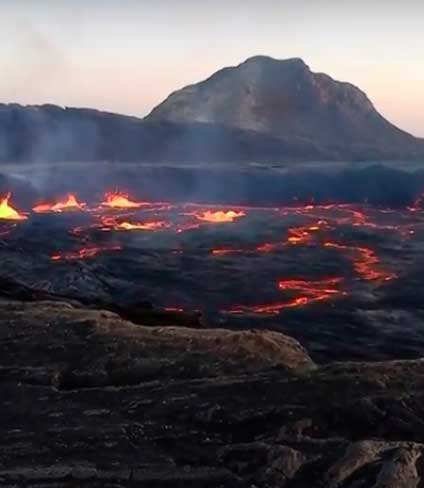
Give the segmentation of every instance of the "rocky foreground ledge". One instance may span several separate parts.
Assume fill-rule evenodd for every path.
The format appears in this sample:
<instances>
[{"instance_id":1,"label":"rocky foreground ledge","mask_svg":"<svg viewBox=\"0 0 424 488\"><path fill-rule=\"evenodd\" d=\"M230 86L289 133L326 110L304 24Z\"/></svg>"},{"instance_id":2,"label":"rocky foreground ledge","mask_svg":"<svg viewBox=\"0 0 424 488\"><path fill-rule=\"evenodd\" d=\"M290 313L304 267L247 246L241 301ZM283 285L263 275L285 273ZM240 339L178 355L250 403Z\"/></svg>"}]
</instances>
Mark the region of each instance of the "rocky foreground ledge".
<instances>
[{"instance_id":1,"label":"rocky foreground ledge","mask_svg":"<svg viewBox=\"0 0 424 488\"><path fill-rule=\"evenodd\" d=\"M240 332L176 327L145 327L125 321L111 312L85 309L77 304L48 301L26 302L0 299L0 486L75 487L261 487L406 488L423 486L424 456L424 360L377 363L341 363L318 367L296 341L279 333L247 331Z\"/></svg>"}]
</instances>

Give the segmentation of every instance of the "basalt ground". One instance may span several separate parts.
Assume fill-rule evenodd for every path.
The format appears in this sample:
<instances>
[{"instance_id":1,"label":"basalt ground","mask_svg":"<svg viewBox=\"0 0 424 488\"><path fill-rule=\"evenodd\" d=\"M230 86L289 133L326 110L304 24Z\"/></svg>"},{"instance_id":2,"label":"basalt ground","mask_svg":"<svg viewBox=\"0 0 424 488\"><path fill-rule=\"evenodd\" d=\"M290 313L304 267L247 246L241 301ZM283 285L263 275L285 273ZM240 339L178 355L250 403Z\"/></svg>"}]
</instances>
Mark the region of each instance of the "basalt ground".
<instances>
[{"instance_id":1,"label":"basalt ground","mask_svg":"<svg viewBox=\"0 0 424 488\"><path fill-rule=\"evenodd\" d=\"M264 207L156 203L142 201L138 207L114 208L93 202L55 212L46 208L40 213L31 213L25 221L3 221L0 225L1 278L15 281L31 289L116 311L127 318L136 319L137 311L152 309L179 315L189 316L207 326L234 329L260 328L282 331L300 340L317 361L356 359L374 359L414 358L422 355L424 344L422 298L422 251L424 247L424 216L418 208L392 209L372 206L343 204Z\"/></svg>"},{"instance_id":2,"label":"basalt ground","mask_svg":"<svg viewBox=\"0 0 424 488\"><path fill-rule=\"evenodd\" d=\"M79 192L76 178L62 188L55 185L50 195L18 191L8 197L6 187L0 208L0 242L0 485L11 487L67 488L76 486L165 488L169 487L346 488L406 488L423 486L423 416L424 352L422 278L424 238L424 216L421 199L403 205L307 202L224 202L217 198L209 204L151 198L130 188L128 198L116 192Z\"/></svg>"}]
</instances>

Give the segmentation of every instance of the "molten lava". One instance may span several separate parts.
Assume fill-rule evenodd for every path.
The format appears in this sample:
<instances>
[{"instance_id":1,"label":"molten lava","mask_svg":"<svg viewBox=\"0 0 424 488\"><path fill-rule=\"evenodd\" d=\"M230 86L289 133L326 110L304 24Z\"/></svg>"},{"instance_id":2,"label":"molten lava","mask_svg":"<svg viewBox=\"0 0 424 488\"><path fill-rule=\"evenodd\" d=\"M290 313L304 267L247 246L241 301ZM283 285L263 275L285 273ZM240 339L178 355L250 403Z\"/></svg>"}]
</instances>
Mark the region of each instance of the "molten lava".
<instances>
[{"instance_id":1,"label":"molten lava","mask_svg":"<svg viewBox=\"0 0 424 488\"><path fill-rule=\"evenodd\" d=\"M130 200L127 194L116 192L112 192L107 194L106 195L106 200L100 205L107 207L117 209L126 209L139 208L145 205L149 204L145 202L137 202Z\"/></svg>"},{"instance_id":2,"label":"molten lava","mask_svg":"<svg viewBox=\"0 0 424 488\"><path fill-rule=\"evenodd\" d=\"M380 282L389 281L396 278L396 274L384 270L379 268L380 260L372 249L356 246L352 246L344 245L332 242L325 242L323 247L336 249L342 251L346 251L353 254L353 266L359 277L366 281L378 281Z\"/></svg>"},{"instance_id":3,"label":"molten lava","mask_svg":"<svg viewBox=\"0 0 424 488\"><path fill-rule=\"evenodd\" d=\"M270 253L276 251L276 250L279 246L279 244L271 243L264 243L262 244L261 244L256 247L256 251L260 253Z\"/></svg>"},{"instance_id":4,"label":"molten lava","mask_svg":"<svg viewBox=\"0 0 424 488\"><path fill-rule=\"evenodd\" d=\"M106 194L105 201L88 214L74 216L71 221L80 224L67 232L78 242L76 249L62 250L51 256L52 261L75 261L97 257L101 253L121 250L123 246L119 244L96 244L101 231L144 231L153 232L168 229L174 231L176 236L163 235L163 241L172 241L172 254L190 253L192 236L182 237L180 243L178 234L194 229L203 229L211 224L230 223L248 215L260 216L267 212L265 223L271 222L271 228L257 234L243 231L235 243L230 241L227 235L224 243L217 241L221 233L213 236L215 248L210 249L210 254L223 262L223 269L239 265L237 254L247 261L248 257L258 257L257 263L263 262L271 269L286 258L276 253L293 254L294 258L307 256L313 252L318 252L331 263L331 267L342 265L344 270L333 273L340 276L317 279L283 279L274 284L275 303L267 303L269 298L258 304L238 305L225 311L229 313L278 314L285 310L307 306L313 303L331 301L346 295L353 283L352 272L355 279L377 287L397 277L395 273L383 269L379 256L369 245L368 234L373 234L377 231L394 231L403 238L409 238L413 233L411 226L420 222L420 215L403 212L400 220L392 221L388 211L372 207L337 204L271 208L237 206L227 211L223 205L211 206L193 204L179 205L133 201L126 194L115 192ZM67 198L56 203L44 203L33 208L34 213L60 213L86 209L86 204L78 201L75 195L70 194ZM23 220L27 218L9 205L10 194L0 200L0 219ZM6 221L0 231L0 236L8 235L15 224ZM418 198L409 211L416 211L424 205L424 196ZM165 311L184 312L183 308L170 306ZM295 246L308 247L308 251L292 252ZM287 231L274 235L277 224ZM346 258L333 263L334 253ZM272 242L256 240L258 235L265 236ZM280 222L276 220L280 215L288 217ZM287 229L287 222L299 224ZM119 241L125 242L125 235L119 235ZM257 293L256 285L252 290L253 295ZM347 239L352 235L353 242ZM346 273L346 259L348 264Z\"/></svg>"},{"instance_id":5,"label":"molten lava","mask_svg":"<svg viewBox=\"0 0 424 488\"><path fill-rule=\"evenodd\" d=\"M363 212L342 205L320 206L321 211L331 210L332 211L343 212L342 216L332 218L331 222L321 219L308 225L290 228L285 245L308 246L312 244L328 249L334 249L346 255L352 260L354 269L360 279L379 284L395 279L397 275L381 268L380 260L374 251L368 247L341 244L331 241L326 241L323 237L341 225L361 226L384 230L398 230L403 236L412 235L410 230L405 234L405 228L401 226L381 225L373 223ZM249 313L260 314L278 314L285 309L302 307L315 302L328 300L348 294L342 287L344 281L344 277L337 277L320 280L282 280L278 282L279 290L290 293L295 292L295 296L287 301L261 305L241 305L225 311L226 313L237 314ZM288 215L292 213L303 216L309 214L318 207L310 205L283 212ZM249 251L229 248L217 248L212 251L213 255L222 256ZM278 243L265 243L256 246L256 252L274 252L278 247Z\"/></svg>"},{"instance_id":6,"label":"molten lava","mask_svg":"<svg viewBox=\"0 0 424 488\"><path fill-rule=\"evenodd\" d=\"M204 221L212 223L222 223L233 222L234 220L245 216L245 212L241 211L235 211L231 210L227 211L212 211L208 210L204 212L199 214L196 213L195 215L198 220Z\"/></svg>"},{"instance_id":7,"label":"molten lava","mask_svg":"<svg viewBox=\"0 0 424 488\"><path fill-rule=\"evenodd\" d=\"M267 315L272 314L277 314L286 309L301 307L315 302L328 300L347 294L339 288L344 279L338 276L334 278L328 278L320 280L312 280L310 281L297 279L287 280L282 280L278 282L278 289L287 292L295 292L299 295L286 301L271 304L247 306L238 306L225 311L226 313L233 314L242 314L246 313L263 314Z\"/></svg>"},{"instance_id":8,"label":"molten lava","mask_svg":"<svg viewBox=\"0 0 424 488\"><path fill-rule=\"evenodd\" d=\"M16 209L9 205L9 201L11 197L10 192L4 197L0 199L0 219L9 220L26 220L27 216L17 211Z\"/></svg>"},{"instance_id":9,"label":"molten lava","mask_svg":"<svg viewBox=\"0 0 424 488\"><path fill-rule=\"evenodd\" d=\"M87 204L78 202L77 197L73 194L69 194L66 199L58 202L54 204L47 203L38 205L33 208L34 213L47 213L52 212L61 213L67 211L78 211L83 210L86 205Z\"/></svg>"},{"instance_id":10,"label":"molten lava","mask_svg":"<svg viewBox=\"0 0 424 488\"><path fill-rule=\"evenodd\" d=\"M167 226L166 222L162 221L153 221L155 222L133 223L127 222L123 222L119 223L117 229L120 230L142 230L151 231L163 229Z\"/></svg>"},{"instance_id":11,"label":"molten lava","mask_svg":"<svg viewBox=\"0 0 424 488\"><path fill-rule=\"evenodd\" d=\"M162 230L170 226L170 224L164 221L133 222L123 221L122 223L115 218L110 216L104 216L101 218L102 226L102 230L107 231L115 230L116 231L136 231L134 230L153 231Z\"/></svg>"},{"instance_id":12,"label":"molten lava","mask_svg":"<svg viewBox=\"0 0 424 488\"><path fill-rule=\"evenodd\" d=\"M61 252L55 254L51 256L51 260L56 261L64 261L81 260L95 257L101 253L109 251L115 251L122 250L122 246L118 245L112 245L108 246L87 246L75 251L71 251Z\"/></svg>"},{"instance_id":13,"label":"molten lava","mask_svg":"<svg viewBox=\"0 0 424 488\"><path fill-rule=\"evenodd\" d=\"M287 242L293 245L304 245L309 243L312 239L313 235L323 230L328 230L328 226L327 222L323 220L319 220L319 221L312 225L300 227L293 228L289 228Z\"/></svg>"},{"instance_id":14,"label":"molten lava","mask_svg":"<svg viewBox=\"0 0 424 488\"><path fill-rule=\"evenodd\" d=\"M244 249L228 248L217 248L211 250L211 254L215 256L223 256L235 254L239 254L249 252L249 251Z\"/></svg>"}]
</instances>

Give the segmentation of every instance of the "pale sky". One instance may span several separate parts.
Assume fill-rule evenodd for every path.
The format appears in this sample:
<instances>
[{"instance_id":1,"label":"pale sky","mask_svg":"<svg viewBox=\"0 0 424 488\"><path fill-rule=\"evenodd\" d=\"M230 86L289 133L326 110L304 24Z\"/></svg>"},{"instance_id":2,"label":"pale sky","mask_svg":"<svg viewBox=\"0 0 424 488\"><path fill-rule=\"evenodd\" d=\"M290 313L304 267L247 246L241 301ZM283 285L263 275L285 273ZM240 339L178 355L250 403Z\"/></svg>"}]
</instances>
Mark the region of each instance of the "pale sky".
<instances>
[{"instance_id":1,"label":"pale sky","mask_svg":"<svg viewBox=\"0 0 424 488\"><path fill-rule=\"evenodd\" d=\"M315 71L324 72L337 79L354 83L367 93L379 111L398 126L417 135L424 136L424 0L419 0L195 0L0 0L0 102L17 102L25 104L55 103L64 106L90 107L143 117L171 92L188 84L200 81L224 66L238 64L250 56L262 54L282 59L300 56Z\"/></svg>"}]
</instances>

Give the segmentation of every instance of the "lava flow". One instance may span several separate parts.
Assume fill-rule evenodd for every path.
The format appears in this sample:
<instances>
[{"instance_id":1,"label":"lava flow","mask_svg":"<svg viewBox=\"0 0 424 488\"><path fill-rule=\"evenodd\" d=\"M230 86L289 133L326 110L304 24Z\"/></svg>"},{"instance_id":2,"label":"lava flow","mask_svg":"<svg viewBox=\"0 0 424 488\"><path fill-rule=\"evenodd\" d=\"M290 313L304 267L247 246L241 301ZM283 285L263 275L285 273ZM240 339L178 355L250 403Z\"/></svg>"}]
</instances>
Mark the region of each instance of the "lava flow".
<instances>
[{"instance_id":1,"label":"lava flow","mask_svg":"<svg viewBox=\"0 0 424 488\"><path fill-rule=\"evenodd\" d=\"M233 222L234 220L245 216L245 212L241 211L235 211L231 210L227 211L212 211L208 210L202 213L196 213L194 214L198 220L204 221L212 223L220 223Z\"/></svg>"},{"instance_id":2,"label":"lava flow","mask_svg":"<svg viewBox=\"0 0 424 488\"><path fill-rule=\"evenodd\" d=\"M86 259L95 257L101 253L109 251L117 251L122 250L122 246L118 245L113 245L109 246L90 246L84 247L75 251L69 251L57 253L51 256L51 260L56 261L69 261Z\"/></svg>"},{"instance_id":3,"label":"lava flow","mask_svg":"<svg viewBox=\"0 0 424 488\"><path fill-rule=\"evenodd\" d=\"M27 216L17 211L16 209L9 205L9 201L11 197L10 192L4 197L0 199L0 219L9 220L26 220Z\"/></svg>"},{"instance_id":4,"label":"lava flow","mask_svg":"<svg viewBox=\"0 0 424 488\"><path fill-rule=\"evenodd\" d=\"M50 256L52 261L75 261L93 258L102 253L122 250L125 246L125 232L137 231L153 233L167 229L161 238L161 245L170 243L173 255L184 251L174 249L181 245L188 254L197 235L188 236L179 242L177 235L191 229L203 229L215 224L232 223L248 214L253 216L252 222L259 222L263 217L264 229L260 228L258 234L251 232L246 218L246 225L236 227L240 232L232 246L222 246L218 239L225 233L224 224L222 232L212 235L215 248L210 248L210 254L223 261L222 272L231 269L242 270L237 254L247 263L250 256L259 258L249 262L248 268L263 264L275 274L275 267L298 258L305 259L311 253L320 252L325 260L324 278L318 279L312 275L310 281L304 278L304 271L294 278L280 280L274 285L275 303L268 302L269 298L257 304L248 301L246 305L230 306L226 313L278 314L287 309L293 309L319 302L330 302L348 294L353 283L368 282L373 287L377 287L397 277L395 273L384 269L377 253L369 244L369 234L384 232L384 238L404 240L412 235L411 225L416 225L420 216L405 212L395 221L381 209L365 206L358 207L346 204L312 205L266 209L262 208L235 206L230 210L222 205L212 206L192 204L173 205L132 200L124 193L113 192L105 195L104 202L93 207L91 213L72 216L72 223L77 226L67 231L77 243L74 247L61 249ZM85 204L78 201L75 195L69 194L67 198L55 203L44 203L33 208L34 213L62 213L69 211L90 210ZM0 200L0 219L23 220L28 218L9 205L10 194ZM104 232L121 232L118 242L98 244L98 237ZM148 239L131 240L132 245L143 247L147 241L149 247L155 241L153 236ZM5 223L6 233L0 230L1 235L10 235L12 223ZM210 231L201 236L202 245L207 244ZM224 237L227 244L233 236L232 232ZM309 248L299 253L292 248L297 247ZM208 258L202 254L199 258L200 265ZM233 255L234 264L224 257ZM335 259L335 254L341 254L344 259ZM421 206L421 201L417 201L413 208ZM288 218L279 221L281 215ZM287 227L287 223L294 223L291 227ZM328 273L330 267L336 271ZM256 284L252 292L256 295ZM320 265L314 262L314 269ZM337 272L337 265L343 268ZM353 241L348 239L351 234Z\"/></svg>"},{"instance_id":5,"label":"lava flow","mask_svg":"<svg viewBox=\"0 0 424 488\"><path fill-rule=\"evenodd\" d=\"M130 200L127 194L116 192L106 193L106 199L101 205L105 207L116 209L124 209L139 208L145 205L150 205L146 202L138 202Z\"/></svg>"},{"instance_id":6,"label":"lava flow","mask_svg":"<svg viewBox=\"0 0 424 488\"><path fill-rule=\"evenodd\" d=\"M120 222L116 218L109 216L105 216L101 218L102 226L102 230L107 231L115 230L116 231L136 231L134 230L152 231L163 230L171 225L164 221L131 222L126 221Z\"/></svg>"},{"instance_id":7,"label":"lava flow","mask_svg":"<svg viewBox=\"0 0 424 488\"><path fill-rule=\"evenodd\" d=\"M336 249L342 251L346 251L354 254L353 263L354 268L360 278L366 281L380 281L378 282L390 281L396 277L396 274L384 270L379 268L380 260L372 249L356 246L350 246L339 244L332 242L325 242L323 247Z\"/></svg>"},{"instance_id":8,"label":"lava flow","mask_svg":"<svg viewBox=\"0 0 424 488\"><path fill-rule=\"evenodd\" d=\"M288 236L287 240L289 244L297 245L302 244L308 244L312 239L313 235L320 231L324 230L329 228L327 222L323 220L319 220L318 222L312 225L294 228L290 228L288 232Z\"/></svg>"},{"instance_id":9,"label":"lava flow","mask_svg":"<svg viewBox=\"0 0 424 488\"><path fill-rule=\"evenodd\" d=\"M163 229L167 226L166 222L162 221L152 221L154 222L134 223L126 222L122 222L117 225L117 230L128 230L126 231L135 230L142 230L151 231Z\"/></svg>"},{"instance_id":10,"label":"lava flow","mask_svg":"<svg viewBox=\"0 0 424 488\"><path fill-rule=\"evenodd\" d=\"M339 205L332 205L320 208L320 210L331 210L344 211L349 215L340 217L333 217L330 224L328 220L319 220L308 225L290 228L285 245L302 246L309 246L313 244L325 249L334 249L347 255L353 263L353 267L359 278L365 281L377 283L382 283L390 281L396 278L397 274L381 269L380 260L375 251L367 247L341 244L323 239L323 232L328 233L335 230L338 225L350 224L355 227L362 226L385 230L392 229L404 231L403 227L398 227L386 225L378 225L371 222L363 212ZM319 301L325 301L348 293L341 288L345 281L343 277L318 280L282 280L278 282L278 290L295 292L296 296L290 300L271 304L247 306L238 306L226 311L226 313L237 314L249 313L262 314L278 314L284 309L300 307ZM243 252L248 252L248 250L225 248L212 249L212 255L221 256ZM272 252L277 250L279 243L264 243L256 247L256 252ZM307 206L293 210L298 215L305 215L317 207Z\"/></svg>"},{"instance_id":11,"label":"lava flow","mask_svg":"<svg viewBox=\"0 0 424 488\"><path fill-rule=\"evenodd\" d=\"M246 313L263 314L279 314L282 310L304 306L315 302L328 300L337 296L345 295L346 293L341 290L340 286L343 280L340 276L333 278L328 278L320 280L312 280L310 281L297 279L289 280L280 280L278 283L278 289L282 291L289 292L293 291L299 293L299 295L286 301L271 304L248 306L240 306L227 310L226 313L233 314L242 314Z\"/></svg>"},{"instance_id":12,"label":"lava flow","mask_svg":"<svg viewBox=\"0 0 424 488\"><path fill-rule=\"evenodd\" d=\"M37 205L32 209L36 213L47 213L51 212L60 213L67 211L78 211L83 210L86 205L87 204L78 202L77 197L73 194L69 194L66 199L53 204L46 203Z\"/></svg>"},{"instance_id":13,"label":"lava flow","mask_svg":"<svg viewBox=\"0 0 424 488\"><path fill-rule=\"evenodd\" d=\"M223 256L235 254L243 254L248 252L250 251L245 249L227 248L217 248L211 250L211 254L215 256Z\"/></svg>"}]
</instances>

